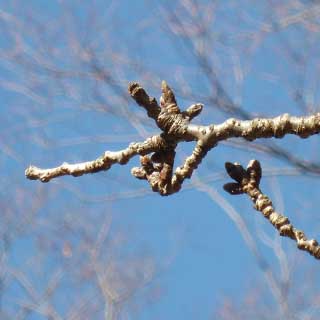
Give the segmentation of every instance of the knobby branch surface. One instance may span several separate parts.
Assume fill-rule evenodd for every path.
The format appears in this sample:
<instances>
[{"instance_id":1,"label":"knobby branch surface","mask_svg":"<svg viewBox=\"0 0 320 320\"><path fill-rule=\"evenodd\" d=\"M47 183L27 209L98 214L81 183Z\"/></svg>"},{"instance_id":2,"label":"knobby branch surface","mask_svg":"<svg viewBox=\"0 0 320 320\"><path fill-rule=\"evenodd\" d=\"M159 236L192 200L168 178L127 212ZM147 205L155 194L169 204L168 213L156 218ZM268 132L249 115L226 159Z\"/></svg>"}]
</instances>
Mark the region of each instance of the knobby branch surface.
<instances>
[{"instance_id":1,"label":"knobby branch surface","mask_svg":"<svg viewBox=\"0 0 320 320\"><path fill-rule=\"evenodd\" d=\"M207 153L221 141L231 138L240 137L250 141L260 138L269 138L273 137L280 138L287 134L294 134L304 138L320 132L320 113L305 117L295 117L285 114L269 119L258 118L253 120L243 121L231 118L221 124L204 126L191 124L191 120L202 112L203 105L199 103L191 105L187 110L181 111L177 104L175 96L170 87L163 80L162 85L162 94L159 103L147 94L145 90L137 83L130 83L128 89L131 96L138 104L146 110L148 116L153 119L162 132L160 135L151 137L143 142L132 143L125 149L113 152L107 151L96 160L74 164L64 163L57 167L49 169L43 169L33 166L26 169L25 174L28 179L38 179L43 182L47 182L56 177L67 175L79 176L83 174L107 170L115 163L126 164L133 156L140 155L141 167L132 169L132 174L137 178L147 180L151 186L152 190L162 195L169 195L179 191L184 180L190 177ZM196 145L191 155L185 159L184 163L174 170L175 150L178 144L183 141L197 141Z\"/></svg>"},{"instance_id":2,"label":"knobby branch surface","mask_svg":"<svg viewBox=\"0 0 320 320\"><path fill-rule=\"evenodd\" d=\"M313 239L309 240L306 237L303 231L297 229L292 225L287 217L276 212L271 201L267 195L263 194L259 187L262 171L259 161L255 160L251 160L245 170L238 162L233 164L228 162L225 165L227 172L232 179L236 181L235 183L228 183L224 185L224 189L232 195L247 194L251 199L256 210L261 212L279 232L281 236L288 237L296 241L298 248L308 252L317 259L320 259L320 247L317 241Z\"/></svg>"}]
</instances>

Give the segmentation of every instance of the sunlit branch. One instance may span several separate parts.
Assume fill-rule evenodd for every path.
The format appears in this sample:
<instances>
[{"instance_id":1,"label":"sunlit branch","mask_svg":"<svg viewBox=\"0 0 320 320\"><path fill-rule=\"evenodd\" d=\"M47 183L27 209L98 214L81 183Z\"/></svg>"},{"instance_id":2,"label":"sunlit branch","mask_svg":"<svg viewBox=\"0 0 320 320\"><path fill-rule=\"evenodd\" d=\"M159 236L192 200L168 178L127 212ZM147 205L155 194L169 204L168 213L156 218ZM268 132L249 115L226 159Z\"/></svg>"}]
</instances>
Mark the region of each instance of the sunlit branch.
<instances>
[{"instance_id":1,"label":"sunlit branch","mask_svg":"<svg viewBox=\"0 0 320 320\"><path fill-rule=\"evenodd\" d=\"M313 239L308 240L303 231L297 229L292 225L287 217L276 212L271 201L267 195L263 194L259 187L262 171L259 161L255 160L251 160L245 170L240 164L236 163L233 164L228 162L225 165L227 171L230 177L236 181L235 183L229 183L224 185L224 189L230 194L235 195L246 193L251 199L256 210L261 212L279 232L281 236L288 237L296 241L298 249L308 252L317 259L320 259L320 247L317 241Z\"/></svg>"},{"instance_id":2,"label":"sunlit branch","mask_svg":"<svg viewBox=\"0 0 320 320\"><path fill-rule=\"evenodd\" d=\"M125 149L113 152L111 151L107 151L100 157L94 160L75 164L70 164L65 162L61 165L57 167L48 169L43 169L33 166L28 167L25 172L26 177L32 180L40 180L43 182L48 182L52 179L57 177L66 175L79 176L89 173L93 173L109 169L114 163L125 164L135 155L144 155L156 151L160 148L166 148L166 141L160 136L152 136L143 142L137 143L132 143Z\"/></svg>"},{"instance_id":3,"label":"sunlit branch","mask_svg":"<svg viewBox=\"0 0 320 320\"><path fill-rule=\"evenodd\" d=\"M281 138L288 134L295 134L304 139L320 132L320 113L305 117L296 117L284 114L274 118L258 118L251 120L239 120L232 118L218 125L212 124L207 126L195 125L190 123L193 118L200 114L202 110L202 104L194 104L185 111L181 111L177 104L174 93L164 80L162 86L162 94L159 105L155 98L150 97L138 83L129 83L129 92L134 100L147 111L148 116L153 119L162 132L160 136L154 136L143 142L132 143L125 149L113 152L107 151L96 160L75 164L64 163L59 167L48 169L41 169L31 165L25 172L28 179L38 179L45 183L53 178L65 175L79 176L88 173L93 173L104 170L108 170L114 163L125 164L134 156L141 155L141 167L132 169L132 173L136 178L147 180L154 191L158 192L162 195L169 195L179 191L184 180L190 177L206 155L208 151L217 145L219 141L240 137L250 141L261 138ZM174 169L175 150L178 143L184 141L198 141L192 153L181 166Z\"/></svg>"}]
</instances>

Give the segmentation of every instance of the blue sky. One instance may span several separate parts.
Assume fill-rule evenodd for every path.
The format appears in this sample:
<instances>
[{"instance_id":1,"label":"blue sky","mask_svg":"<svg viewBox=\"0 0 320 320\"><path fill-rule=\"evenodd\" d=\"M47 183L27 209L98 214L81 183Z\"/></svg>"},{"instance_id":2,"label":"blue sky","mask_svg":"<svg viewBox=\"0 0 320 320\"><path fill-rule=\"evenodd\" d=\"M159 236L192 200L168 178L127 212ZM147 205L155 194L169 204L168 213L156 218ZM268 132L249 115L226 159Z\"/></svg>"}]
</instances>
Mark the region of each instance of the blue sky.
<instances>
[{"instance_id":1,"label":"blue sky","mask_svg":"<svg viewBox=\"0 0 320 320\"><path fill-rule=\"evenodd\" d=\"M160 131L128 95L127 86L130 81L139 81L150 94L159 97L161 80L165 79L174 88L181 109L195 102L204 102L204 111L194 123L219 123L231 116L212 100L216 88L215 75L233 103L238 105L253 117L257 115L272 117L287 112L296 116L318 111L319 89L318 79L319 61L315 54L319 48L318 22L316 18L283 26L286 19L311 8L304 1L295 6L291 0L272 6L271 1L216 1L95 1L85 4L79 1L44 1L14 2L0 1L0 17L4 32L0 41L0 100L1 106L0 165L2 169L0 198L2 217L0 221L1 251L0 319L48 319L48 311L54 319L101 319L111 311L98 280L101 275L116 295L130 291L128 298L119 301L118 319L222 319L235 318L231 311L243 314L242 318L257 319L263 310L274 310L274 320L283 315L285 305L301 319L306 315L315 320L320 314L319 306L310 297L319 297L319 277L316 272L318 262L307 254L298 251L292 241L280 238L245 196L232 197L224 193L222 187L228 180L223 168L226 161L246 163L253 158L259 159L266 173L261 186L272 199L277 209L289 216L290 220L309 235L319 239L318 196L318 174L303 172L291 163L266 152L257 151L266 141L258 142L255 147L236 140L221 144L207 155L191 181L185 183L180 193L165 198L151 192L145 181L137 181L130 173L130 169L138 164L138 159L133 159L125 166L115 166L109 171L75 178L63 177L45 184L24 179L24 170L30 164L46 167L95 159L106 150L120 150L133 141L140 141ZM318 162L319 146L318 137L302 140L296 137L286 137L276 143L300 161ZM263 270L245 241L237 225L218 202L223 198L243 220L268 268ZM191 152L193 147L184 143L178 147L177 165ZM206 73L197 60L197 52L206 57L214 73ZM97 261L93 262L92 249L97 242L101 245ZM170 16L173 12L183 23L188 36L182 35L178 20ZM200 179L206 186L208 192L198 190L196 182ZM283 290L284 303L277 295L277 290ZM93 268L94 262L101 267L99 272ZM302 291L306 301L298 300ZM53 293L45 294L49 285ZM271 30L278 22L279 30Z\"/></svg>"}]
</instances>

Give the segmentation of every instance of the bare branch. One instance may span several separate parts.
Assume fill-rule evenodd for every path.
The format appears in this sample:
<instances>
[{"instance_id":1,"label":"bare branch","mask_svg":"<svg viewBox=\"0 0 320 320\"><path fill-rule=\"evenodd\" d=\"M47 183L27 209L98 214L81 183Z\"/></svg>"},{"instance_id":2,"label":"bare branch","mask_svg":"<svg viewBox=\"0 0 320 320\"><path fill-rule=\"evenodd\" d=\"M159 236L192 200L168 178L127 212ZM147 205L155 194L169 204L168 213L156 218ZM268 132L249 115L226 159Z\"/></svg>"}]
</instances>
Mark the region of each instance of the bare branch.
<instances>
[{"instance_id":1,"label":"bare branch","mask_svg":"<svg viewBox=\"0 0 320 320\"><path fill-rule=\"evenodd\" d=\"M28 179L35 180L39 179L43 182L48 182L52 179L57 177L66 175L79 176L89 173L93 173L109 169L113 164L118 163L123 165L127 163L129 159L136 155L144 155L166 147L166 141L160 136L153 136L143 142L137 143L132 143L125 149L115 152L107 151L100 157L95 160L91 161L74 164L63 163L63 164L57 167L49 169L42 169L34 166L30 166L26 169L25 174Z\"/></svg>"},{"instance_id":2,"label":"bare branch","mask_svg":"<svg viewBox=\"0 0 320 320\"><path fill-rule=\"evenodd\" d=\"M231 194L237 194L246 193L251 199L254 204L254 208L262 213L279 232L281 236L289 237L297 242L297 247L300 249L308 252L317 259L320 259L320 247L317 241L313 239L309 240L306 237L303 231L297 229L292 225L287 217L276 212L270 199L260 191L259 185L262 171L259 161L255 160L251 160L245 170L238 162L234 164L227 162L225 165L227 171L230 177L234 179L238 183L229 183L224 185L224 189Z\"/></svg>"},{"instance_id":3,"label":"bare branch","mask_svg":"<svg viewBox=\"0 0 320 320\"><path fill-rule=\"evenodd\" d=\"M202 104L194 104L185 111L180 111L172 90L164 80L162 86L162 94L159 106L155 98L150 98L144 89L137 83L129 83L129 91L134 100L140 105L146 109L149 117L155 120L156 124L162 131L161 135L152 137L143 142L130 144L128 148L114 152L106 151L103 156L95 160L76 164L65 163L58 167L50 169L41 169L31 165L25 172L28 179L38 179L45 183L53 178L65 175L79 176L83 174L96 172L109 169L113 163L126 164L134 155L141 155L141 168L132 168L132 174L137 178L147 180L154 191L158 192L162 195L169 195L179 191L184 180L191 177L192 173L198 166L209 150L216 146L218 142L232 138L241 137L249 141L261 138L281 138L287 134L295 134L304 139L320 132L320 113L305 117L296 117L284 114L274 118L259 118L244 121L231 118L221 124L205 126L189 124L191 120L201 112ZM173 171L175 149L178 143L184 141L197 141L196 146L190 156L186 158L184 164ZM238 189L229 184L234 193L241 193ZM151 153L155 153L151 158L145 156Z\"/></svg>"}]
</instances>

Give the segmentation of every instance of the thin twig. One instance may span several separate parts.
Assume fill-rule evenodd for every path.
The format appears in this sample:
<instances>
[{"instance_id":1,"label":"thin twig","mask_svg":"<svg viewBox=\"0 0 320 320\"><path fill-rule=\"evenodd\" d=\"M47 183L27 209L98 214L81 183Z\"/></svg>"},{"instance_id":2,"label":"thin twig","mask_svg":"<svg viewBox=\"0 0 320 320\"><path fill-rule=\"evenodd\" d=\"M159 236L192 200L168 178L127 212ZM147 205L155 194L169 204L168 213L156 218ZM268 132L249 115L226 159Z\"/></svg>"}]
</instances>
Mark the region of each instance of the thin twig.
<instances>
[{"instance_id":1,"label":"thin twig","mask_svg":"<svg viewBox=\"0 0 320 320\"><path fill-rule=\"evenodd\" d=\"M234 195L246 193L251 199L254 204L254 208L262 213L279 232L281 236L288 237L296 241L298 249L308 252L317 259L320 259L320 247L317 241L313 239L308 240L303 231L297 229L292 225L287 217L276 212L269 197L262 193L259 187L259 185L262 173L261 167L259 161L255 160L251 160L245 170L240 164L236 163L233 164L228 162L225 165L227 171L230 177L236 181L236 183L229 183L224 185L224 189L231 194Z\"/></svg>"}]
</instances>

